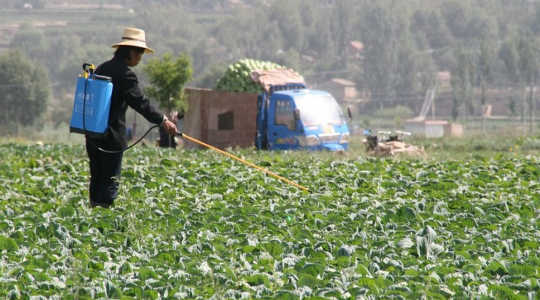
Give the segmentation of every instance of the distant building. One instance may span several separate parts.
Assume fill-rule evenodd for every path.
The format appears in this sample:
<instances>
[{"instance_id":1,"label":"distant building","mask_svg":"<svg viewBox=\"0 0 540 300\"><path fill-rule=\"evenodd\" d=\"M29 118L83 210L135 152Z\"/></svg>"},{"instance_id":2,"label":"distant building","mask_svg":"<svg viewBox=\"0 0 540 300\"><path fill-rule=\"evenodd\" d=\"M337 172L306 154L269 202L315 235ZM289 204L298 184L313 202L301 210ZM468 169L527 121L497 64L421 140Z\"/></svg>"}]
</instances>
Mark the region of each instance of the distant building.
<instances>
[{"instance_id":1,"label":"distant building","mask_svg":"<svg viewBox=\"0 0 540 300\"><path fill-rule=\"evenodd\" d=\"M360 103L366 101L366 96L362 93L357 90L356 85L353 81L347 79L341 78L334 78L329 81L316 86L317 89L325 90L331 93L334 97L339 103Z\"/></svg>"},{"instance_id":2,"label":"distant building","mask_svg":"<svg viewBox=\"0 0 540 300\"><path fill-rule=\"evenodd\" d=\"M448 122L443 120L426 120L416 121L408 120L405 124L405 130L410 132L415 135L424 136L428 138L439 138L445 136L445 126L448 126Z\"/></svg>"},{"instance_id":3,"label":"distant building","mask_svg":"<svg viewBox=\"0 0 540 300\"><path fill-rule=\"evenodd\" d=\"M462 125L455 123L451 123L445 120L408 120L405 124L405 130L411 132L412 134L429 138L438 138L446 136L462 137L464 133L464 129Z\"/></svg>"}]
</instances>

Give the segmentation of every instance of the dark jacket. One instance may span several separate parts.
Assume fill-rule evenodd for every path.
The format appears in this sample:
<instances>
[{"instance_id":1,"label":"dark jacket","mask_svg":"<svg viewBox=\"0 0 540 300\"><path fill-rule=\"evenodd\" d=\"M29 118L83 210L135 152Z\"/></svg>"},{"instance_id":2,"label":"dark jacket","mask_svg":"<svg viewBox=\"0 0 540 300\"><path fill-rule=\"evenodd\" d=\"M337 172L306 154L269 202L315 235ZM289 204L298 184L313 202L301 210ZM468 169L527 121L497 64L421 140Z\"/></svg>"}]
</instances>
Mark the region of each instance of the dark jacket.
<instances>
[{"instance_id":1,"label":"dark jacket","mask_svg":"<svg viewBox=\"0 0 540 300\"><path fill-rule=\"evenodd\" d=\"M103 136L87 136L93 143L108 150L119 150L127 146L126 119L126 113L128 105L143 116L150 122L156 124L161 124L164 115L151 105L148 98L144 96L138 84L138 80L136 74L127 66L123 60L117 57L112 57L114 58L98 66L95 74L107 76L112 78L113 88L109 118L109 127Z\"/></svg>"}]
</instances>

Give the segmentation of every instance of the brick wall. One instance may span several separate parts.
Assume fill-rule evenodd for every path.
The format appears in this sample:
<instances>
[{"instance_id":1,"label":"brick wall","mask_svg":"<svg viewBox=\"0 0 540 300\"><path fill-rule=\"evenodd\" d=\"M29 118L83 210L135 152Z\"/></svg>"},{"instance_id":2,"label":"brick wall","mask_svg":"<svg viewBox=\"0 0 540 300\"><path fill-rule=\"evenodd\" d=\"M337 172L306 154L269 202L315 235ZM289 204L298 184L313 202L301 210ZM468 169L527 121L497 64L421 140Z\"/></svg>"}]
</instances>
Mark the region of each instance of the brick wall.
<instances>
[{"instance_id":1,"label":"brick wall","mask_svg":"<svg viewBox=\"0 0 540 300\"><path fill-rule=\"evenodd\" d=\"M186 88L185 92L188 98L188 103L189 107L185 115L184 126L184 132L187 134L219 148L233 147L237 146L242 147L249 147L254 145L256 129L257 99L257 95L250 93L240 93L217 91L205 89ZM232 112L232 129L227 129L219 128L219 124L229 124ZM196 146L190 143L184 145L191 148ZM221 115L222 122L219 121Z\"/></svg>"}]
</instances>

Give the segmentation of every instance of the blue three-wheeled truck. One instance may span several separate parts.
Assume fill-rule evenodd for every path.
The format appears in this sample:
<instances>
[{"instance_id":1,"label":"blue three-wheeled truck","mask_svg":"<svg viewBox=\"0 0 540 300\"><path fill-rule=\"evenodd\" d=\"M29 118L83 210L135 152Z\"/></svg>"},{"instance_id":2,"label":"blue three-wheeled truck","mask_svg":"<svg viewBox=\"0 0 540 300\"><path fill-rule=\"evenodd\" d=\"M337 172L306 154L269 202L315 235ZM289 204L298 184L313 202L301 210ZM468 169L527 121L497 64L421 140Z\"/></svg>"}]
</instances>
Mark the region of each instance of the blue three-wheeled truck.
<instances>
[{"instance_id":1,"label":"blue three-wheeled truck","mask_svg":"<svg viewBox=\"0 0 540 300\"><path fill-rule=\"evenodd\" d=\"M284 84L286 85L271 86L268 92L263 92L258 96L257 107L257 123L255 144L258 149L280 150L291 149L324 150L337 151L347 149L349 141L349 130L341 108L333 97L328 92L308 89L302 84Z\"/></svg>"}]
</instances>

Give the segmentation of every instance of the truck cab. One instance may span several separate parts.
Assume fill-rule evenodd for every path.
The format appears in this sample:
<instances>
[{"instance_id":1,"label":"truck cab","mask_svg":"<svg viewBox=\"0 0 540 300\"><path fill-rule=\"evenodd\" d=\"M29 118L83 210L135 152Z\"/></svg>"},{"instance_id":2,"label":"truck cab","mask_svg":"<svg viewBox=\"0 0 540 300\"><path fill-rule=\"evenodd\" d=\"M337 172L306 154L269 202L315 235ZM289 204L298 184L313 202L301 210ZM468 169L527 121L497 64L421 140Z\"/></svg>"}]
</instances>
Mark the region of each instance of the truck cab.
<instances>
[{"instance_id":1,"label":"truck cab","mask_svg":"<svg viewBox=\"0 0 540 300\"><path fill-rule=\"evenodd\" d=\"M350 133L342 111L335 99L328 92L308 89L302 84L289 84L270 87L270 91L258 95L256 139L255 144L258 149L279 150L295 149L341 151L346 150L348 146Z\"/></svg>"}]
</instances>

